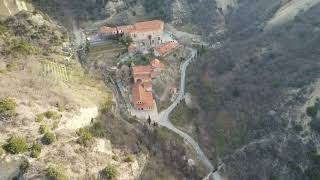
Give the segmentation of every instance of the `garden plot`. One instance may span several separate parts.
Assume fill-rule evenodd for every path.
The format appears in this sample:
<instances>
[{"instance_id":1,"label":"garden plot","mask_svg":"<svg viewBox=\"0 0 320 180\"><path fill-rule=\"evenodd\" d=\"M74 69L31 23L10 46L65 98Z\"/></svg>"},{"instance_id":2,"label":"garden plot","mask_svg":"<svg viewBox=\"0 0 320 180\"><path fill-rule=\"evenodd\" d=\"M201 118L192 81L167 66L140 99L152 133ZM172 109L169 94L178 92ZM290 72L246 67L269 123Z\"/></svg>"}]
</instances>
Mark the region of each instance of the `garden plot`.
<instances>
[{"instance_id":1,"label":"garden plot","mask_svg":"<svg viewBox=\"0 0 320 180\"><path fill-rule=\"evenodd\" d=\"M43 73L44 75L49 77L56 81L69 81L70 79L70 74L65 65L61 65L56 63L51 62L47 62L43 64Z\"/></svg>"}]
</instances>

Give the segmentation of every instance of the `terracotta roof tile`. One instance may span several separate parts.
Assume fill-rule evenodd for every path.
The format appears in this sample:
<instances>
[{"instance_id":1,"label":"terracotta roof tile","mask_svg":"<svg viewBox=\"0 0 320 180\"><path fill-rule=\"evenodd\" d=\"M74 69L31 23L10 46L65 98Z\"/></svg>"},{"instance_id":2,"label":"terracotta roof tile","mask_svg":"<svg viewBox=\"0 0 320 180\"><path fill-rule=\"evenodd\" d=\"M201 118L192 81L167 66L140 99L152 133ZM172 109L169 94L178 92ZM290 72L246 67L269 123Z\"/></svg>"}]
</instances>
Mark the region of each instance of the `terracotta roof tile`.
<instances>
[{"instance_id":1,"label":"terracotta roof tile","mask_svg":"<svg viewBox=\"0 0 320 180\"><path fill-rule=\"evenodd\" d=\"M159 20L154 20L150 21L140 22L134 24L134 29L131 30L131 32L141 32L150 31L163 30L164 28L164 22Z\"/></svg>"},{"instance_id":2,"label":"terracotta roof tile","mask_svg":"<svg viewBox=\"0 0 320 180\"><path fill-rule=\"evenodd\" d=\"M132 69L133 75L142 74L150 74L152 70L151 67L152 66L136 66L132 67Z\"/></svg>"},{"instance_id":3,"label":"terracotta roof tile","mask_svg":"<svg viewBox=\"0 0 320 180\"><path fill-rule=\"evenodd\" d=\"M165 68L165 65L162 63L161 62L159 59L155 59L153 60L152 60L150 64L152 68L156 68L163 69Z\"/></svg>"},{"instance_id":4,"label":"terracotta roof tile","mask_svg":"<svg viewBox=\"0 0 320 180\"><path fill-rule=\"evenodd\" d=\"M153 97L152 92L146 91L142 85L140 84L142 83L135 83L132 88L133 102L134 106L141 109L142 108L145 110L151 109L150 110L154 108L154 101Z\"/></svg>"},{"instance_id":5,"label":"terracotta roof tile","mask_svg":"<svg viewBox=\"0 0 320 180\"><path fill-rule=\"evenodd\" d=\"M154 51L158 52L161 55L159 56L164 56L170 53L174 50L179 46L178 42L174 41L172 41L167 43L166 43L159 46L155 48L154 47Z\"/></svg>"},{"instance_id":6,"label":"terracotta roof tile","mask_svg":"<svg viewBox=\"0 0 320 180\"><path fill-rule=\"evenodd\" d=\"M100 32L107 33L117 33L117 28L110 27L104 26L103 25L100 29Z\"/></svg>"},{"instance_id":7,"label":"terracotta roof tile","mask_svg":"<svg viewBox=\"0 0 320 180\"><path fill-rule=\"evenodd\" d=\"M140 22L133 24L135 25L130 25L114 27L110 27L104 26L100 28L100 31L105 33L114 32L118 32L119 30L120 34L122 32L128 33L141 32L154 31L163 30L164 28L164 22L160 20L153 20L151 21Z\"/></svg>"}]
</instances>

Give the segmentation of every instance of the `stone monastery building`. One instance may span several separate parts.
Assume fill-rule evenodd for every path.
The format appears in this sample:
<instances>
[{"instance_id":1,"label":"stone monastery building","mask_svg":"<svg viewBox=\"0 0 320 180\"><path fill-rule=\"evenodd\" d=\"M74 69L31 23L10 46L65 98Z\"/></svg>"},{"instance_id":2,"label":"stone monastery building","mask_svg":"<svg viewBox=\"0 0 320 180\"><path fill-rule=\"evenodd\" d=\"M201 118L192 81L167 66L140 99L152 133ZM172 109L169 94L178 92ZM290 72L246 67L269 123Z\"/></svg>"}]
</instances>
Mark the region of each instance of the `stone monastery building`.
<instances>
[{"instance_id":1,"label":"stone monastery building","mask_svg":"<svg viewBox=\"0 0 320 180\"><path fill-rule=\"evenodd\" d=\"M139 22L132 25L114 27L110 27L104 26L100 28L100 35L104 38L109 38L125 36L131 37L134 42L138 43L142 43L142 44L147 46L154 47L159 45L162 44L163 39L164 26L164 22L160 20L153 20L151 21Z\"/></svg>"},{"instance_id":2,"label":"stone monastery building","mask_svg":"<svg viewBox=\"0 0 320 180\"><path fill-rule=\"evenodd\" d=\"M132 71L134 82L133 86L132 87L132 102L134 106L135 109L140 110L152 110L156 107L152 92L152 80L154 76L155 71L160 70L160 71L164 70L165 66L165 65L161 63L158 59L154 59L154 60L150 62L150 65L144 66L134 66L132 67Z\"/></svg>"}]
</instances>

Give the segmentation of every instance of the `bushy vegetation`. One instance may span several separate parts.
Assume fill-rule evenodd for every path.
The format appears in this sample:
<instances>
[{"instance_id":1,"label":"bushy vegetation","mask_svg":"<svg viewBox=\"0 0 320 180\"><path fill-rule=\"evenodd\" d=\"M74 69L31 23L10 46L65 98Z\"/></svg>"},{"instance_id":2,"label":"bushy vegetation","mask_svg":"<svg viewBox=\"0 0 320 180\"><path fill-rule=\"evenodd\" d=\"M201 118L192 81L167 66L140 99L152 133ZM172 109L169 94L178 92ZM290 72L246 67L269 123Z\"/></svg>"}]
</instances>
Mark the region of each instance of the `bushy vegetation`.
<instances>
[{"instance_id":1,"label":"bushy vegetation","mask_svg":"<svg viewBox=\"0 0 320 180\"><path fill-rule=\"evenodd\" d=\"M106 113L106 112L110 111L110 110L112 106L112 97L110 94L107 98L106 96L100 106L100 110L102 113Z\"/></svg>"},{"instance_id":2,"label":"bushy vegetation","mask_svg":"<svg viewBox=\"0 0 320 180\"><path fill-rule=\"evenodd\" d=\"M113 166L110 165L108 166L107 167L103 169L102 174L102 175L106 177L106 179L111 180L115 179L117 177L118 173L117 169Z\"/></svg>"},{"instance_id":3,"label":"bushy vegetation","mask_svg":"<svg viewBox=\"0 0 320 180\"><path fill-rule=\"evenodd\" d=\"M311 129L313 129L315 132L320 133L320 119L318 115L318 114L320 110L320 99L317 99L314 105L312 106L307 107L306 112L306 113L311 119L310 125Z\"/></svg>"},{"instance_id":4,"label":"bushy vegetation","mask_svg":"<svg viewBox=\"0 0 320 180\"><path fill-rule=\"evenodd\" d=\"M44 133L48 132L48 126L45 124L41 124L39 128L39 132L40 134L44 134Z\"/></svg>"},{"instance_id":5,"label":"bushy vegetation","mask_svg":"<svg viewBox=\"0 0 320 180\"><path fill-rule=\"evenodd\" d=\"M91 141L92 143L93 137L93 136L90 131L84 128L80 128L78 132L77 133L79 137L77 141L80 144L86 146L88 146Z\"/></svg>"},{"instance_id":6,"label":"bushy vegetation","mask_svg":"<svg viewBox=\"0 0 320 180\"><path fill-rule=\"evenodd\" d=\"M49 166L46 170L46 176L51 180L68 180L67 176L65 175L65 171L63 167L58 165L49 165Z\"/></svg>"},{"instance_id":7,"label":"bushy vegetation","mask_svg":"<svg viewBox=\"0 0 320 180\"><path fill-rule=\"evenodd\" d=\"M39 158L42 150L42 148L41 144L34 144L31 148L31 157L35 158Z\"/></svg>"},{"instance_id":8,"label":"bushy vegetation","mask_svg":"<svg viewBox=\"0 0 320 180\"><path fill-rule=\"evenodd\" d=\"M124 36L120 38L119 39L119 40L123 45L128 46L133 42L132 38L128 36Z\"/></svg>"},{"instance_id":9,"label":"bushy vegetation","mask_svg":"<svg viewBox=\"0 0 320 180\"><path fill-rule=\"evenodd\" d=\"M55 46L60 46L64 42L68 41L68 36L66 32L61 32L61 29L53 24L44 23L40 25L34 21L31 17L36 14L42 15L43 19L50 22L50 18L45 14L38 11L33 12L35 13L25 12L21 12L15 15L10 17L5 20L0 22L0 35L3 35L3 39L6 44L0 51L2 55L22 56L33 55L41 53L46 54L50 53L55 52Z\"/></svg>"},{"instance_id":10,"label":"bushy vegetation","mask_svg":"<svg viewBox=\"0 0 320 180\"><path fill-rule=\"evenodd\" d=\"M44 114L37 114L35 120L35 121L39 123L43 121L44 119Z\"/></svg>"},{"instance_id":11,"label":"bushy vegetation","mask_svg":"<svg viewBox=\"0 0 320 180\"><path fill-rule=\"evenodd\" d=\"M153 12L154 13L158 16L158 18L164 19L168 19L169 18L167 14L165 13L166 11L166 3L165 1L153 0L143 0L143 5L147 12L149 13Z\"/></svg>"},{"instance_id":12,"label":"bushy vegetation","mask_svg":"<svg viewBox=\"0 0 320 180\"><path fill-rule=\"evenodd\" d=\"M10 153L13 154L17 154L26 152L28 149L28 145L26 139L21 137L13 136L8 140L8 142L5 146L5 150Z\"/></svg>"},{"instance_id":13,"label":"bushy vegetation","mask_svg":"<svg viewBox=\"0 0 320 180\"><path fill-rule=\"evenodd\" d=\"M53 143L56 139L56 137L54 133L50 132L46 132L42 138L42 140L41 140L44 145L49 145Z\"/></svg>"},{"instance_id":14,"label":"bushy vegetation","mask_svg":"<svg viewBox=\"0 0 320 180\"><path fill-rule=\"evenodd\" d=\"M20 173L20 175L26 173L28 169L30 166L30 164L28 160L26 159L24 159L21 163L19 167Z\"/></svg>"},{"instance_id":15,"label":"bushy vegetation","mask_svg":"<svg viewBox=\"0 0 320 180\"><path fill-rule=\"evenodd\" d=\"M0 35L5 33L8 32L8 28L3 21L0 21Z\"/></svg>"},{"instance_id":16,"label":"bushy vegetation","mask_svg":"<svg viewBox=\"0 0 320 180\"><path fill-rule=\"evenodd\" d=\"M12 99L8 97L1 99L0 102L0 119L1 117L6 118L11 118L17 115L16 110L16 106L17 106L16 102Z\"/></svg>"},{"instance_id":17,"label":"bushy vegetation","mask_svg":"<svg viewBox=\"0 0 320 180\"><path fill-rule=\"evenodd\" d=\"M320 170L319 172L320 164L320 156L314 148L312 151L311 149L311 151L307 153L307 155L313 164L312 166L307 169L306 169L304 173L307 180L316 180L320 179Z\"/></svg>"},{"instance_id":18,"label":"bushy vegetation","mask_svg":"<svg viewBox=\"0 0 320 180\"><path fill-rule=\"evenodd\" d=\"M56 112L52 111L48 111L44 113L44 115L46 118L56 120L61 118L62 116L62 115Z\"/></svg>"},{"instance_id":19,"label":"bushy vegetation","mask_svg":"<svg viewBox=\"0 0 320 180\"><path fill-rule=\"evenodd\" d=\"M128 155L124 158L124 162L129 163L129 162L133 162L134 159L132 155Z\"/></svg>"},{"instance_id":20,"label":"bushy vegetation","mask_svg":"<svg viewBox=\"0 0 320 180\"><path fill-rule=\"evenodd\" d=\"M28 55L37 54L39 51L39 49L35 46L25 40L21 38L14 38L7 41L7 46L2 50L2 54L5 55Z\"/></svg>"},{"instance_id":21,"label":"bushy vegetation","mask_svg":"<svg viewBox=\"0 0 320 180\"><path fill-rule=\"evenodd\" d=\"M316 117L318 111L316 107L314 106L309 106L308 108L307 106L306 113L309 117L314 118Z\"/></svg>"},{"instance_id":22,"label":"bushy vegetation","mask_svg":"<svg viewBox=\"0 0 320 180\"><path fill-rule=\"evenodd\" d=\"M105 131L104 124L101 122L97 122L93 124L90 128L90 132L96 137L104 137L105 135Z\"/></svg>"}]
</instances>

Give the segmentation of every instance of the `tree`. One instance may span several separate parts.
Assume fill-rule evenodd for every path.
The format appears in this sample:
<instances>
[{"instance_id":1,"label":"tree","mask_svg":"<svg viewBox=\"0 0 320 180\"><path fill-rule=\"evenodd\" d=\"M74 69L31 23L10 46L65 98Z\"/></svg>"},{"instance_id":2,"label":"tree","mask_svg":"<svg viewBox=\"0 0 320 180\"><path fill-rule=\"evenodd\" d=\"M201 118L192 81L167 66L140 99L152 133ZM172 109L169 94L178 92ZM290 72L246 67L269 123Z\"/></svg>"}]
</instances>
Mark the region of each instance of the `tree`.
<instances>
[{"instance_id":1,"label":"tree","mask_svg":"<svg viewBox=\"0 0 320 180\"><path fill-rule=\"evenodd\" d=\"M89 130L82 128L81 127L77 133L79 137L77 141L79 144L87 146L89 142L93 139L93 136Z\"/></svg>"},{"instance_id":2,"label":"tree","mask_svg":"<svg viewBox=\"0 0 320 180\"><path fill-rule=\"evenodd\" d=\"M31 157L35 158L39 158L42 150L42 148L41 144L34 144L31 149Z\"/></svg>"},{"instance_id":3,"label":"tree","mask_svg":"<svg viewBox=\"0 0 320 180\"><path fill-rule=\"evenodd\" d=\"M102 173L108 180L112 180L115 179L118 173L116 168L113 166L110 165L106 167L102 172Z\"/></svg>"},{"instance_id":4,"label":"tree","mask_svg":"<svg viewBox=\"0 0 320 180\"><path fill-rule=\"evenodd\" d=\"M50 132L46 132L42 138L42 143L46 145L49 145L53 143L56 139L55 134Z\"/></svg>"},{"instance_id":5,"label":"tree","mask_svg":"<svg viewBox=\"0 0 320 180\"><path fill-rule=\"evenodd\" d=\"M5 98L0 101L0 119L1 117L6 118L11 118L17 115L16 111L16 107L17 105L14 100L8 97Z\"/></svg>"},{"instance_id":6,"label":"tree","mask_svg":"<svg viewBox=\"0 0 320 180\"><path fill-rule=\"evenodd\" d=\"M5 146L5 150L10 153L13 154L17 154L26 152L28 148L28 146L25 138L13 136L14 137L11 137L8 141L8 142Z\"/></svg>"},{"instance_id":7,"label":"tree","mask_svg":"<svg viewBox=\"0 0 320 180\"><path fill-rule=\"evenodd\" d=\"M48 111L44 113L44 115L46 118L56 120L61 118L62 116L62 115L56 112L52 111Z\"/></svg>"},{"instance_id":8,"label":"tree","mask_svg":"<svg viewBox=\"0 0 320 180\"><path fill-rule=\"evenodd\" d=\"M306 113L309 117L315 118L317 114L317 108L314 106L309 106L308 108L307 106Z\"/></svg>"},{"instance_id":9,"label":"tree","mask_svg":"<svg viewBox=\"0 0 320 180\"><path fill-rule=\"evenodd\" d=\"M124 162L129 163L129 162L133 162L134 158L132 155L127 155L124 160Z\"/></svg>"},{"instance_id":10,"label":"tree","mask_svg":"<svg viewBox=\"0 0 320 180\"><path fill-rule=\"evenodd\" d=\"M39 123L43 121L44 119L44 114L37 114L35 120L35 121Z\"/></svg>"},{"instance_id":11,"label":"tree","mask_svg":"<svg viewBox=\"0 0 320 180\"><path fill-rule=\"evenodd\" d=\"M39 128L39 132L40 134L44 134L44 133L48 132L48 126L45 124L41 124Z\"/></svg>"},{"instance_id":12,"label":"tree","mask_svg":"<svg viewBox=\"0 0 320 180\"><path fill-rule=\"evenodd\" d=\"M68 180L67 176L65 175L64 168L62 166L54 165L49 165L49 166L46 170L46 174L49 179L54 180Z\"/></svg>"}]
</instances>

